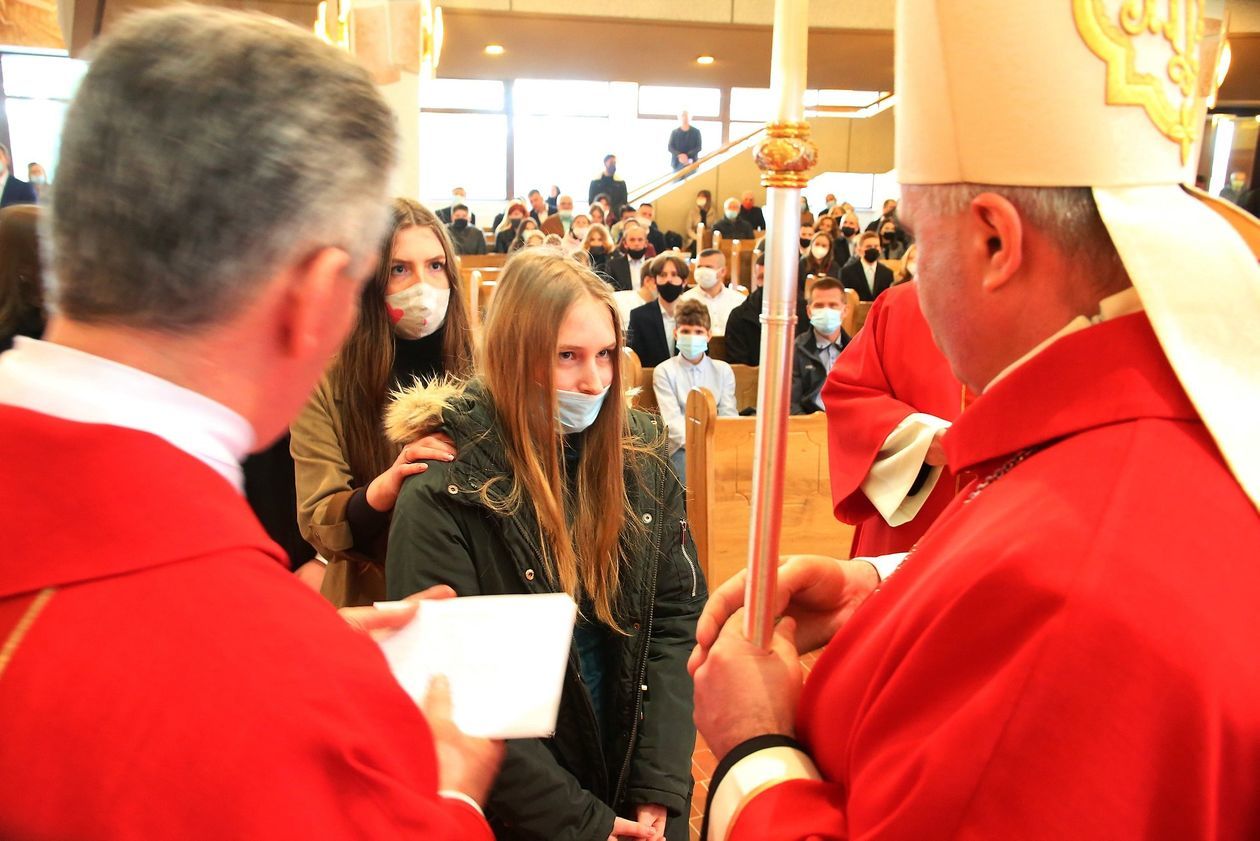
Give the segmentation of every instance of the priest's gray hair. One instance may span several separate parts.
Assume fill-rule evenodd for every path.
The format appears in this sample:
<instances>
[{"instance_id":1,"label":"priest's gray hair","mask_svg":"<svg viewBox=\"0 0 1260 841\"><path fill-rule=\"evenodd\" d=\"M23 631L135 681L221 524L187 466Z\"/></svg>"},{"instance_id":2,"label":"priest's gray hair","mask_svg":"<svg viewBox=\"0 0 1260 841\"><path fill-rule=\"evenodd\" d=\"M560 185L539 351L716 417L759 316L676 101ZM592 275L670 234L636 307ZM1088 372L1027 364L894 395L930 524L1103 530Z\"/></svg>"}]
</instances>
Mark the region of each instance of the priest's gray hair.
<instances>
[{"instance_id":1,"label":"priest's gray hair","mask_svg":"<svg viewBox=\"0 0 1260 841\"><path fill-rule=\"evenodd\" d=\"M964 183L935 185L903 185L902 192L915 214L954 215L965 212L976 197L983 193L993 193L1003 196L1015 206L1024 222L1042 233L1068 258L1087 262L1094 285L1105 291L1118 291L1129 284L1126 272L1099 212L1091 190L1086 187L1019 187Z\"/></svg>"},{"instance_id":2,"label":"priest's gray hair","mask_svg":"<svg viewBox=\"0 0 1260 841\"><path fill-rule=\"evenodd\" d=\"M186 5L132 15L116 26L102 43L66 115L49 229L52 304L70 319L168 331L194 330L229 318L247 304L269 278L326 247L343 248L366 275L388 221L387 185L396 159L397 133L394 116L364 71L346 55L292 25L261 15Z\"/></svg>"}]
</instances>

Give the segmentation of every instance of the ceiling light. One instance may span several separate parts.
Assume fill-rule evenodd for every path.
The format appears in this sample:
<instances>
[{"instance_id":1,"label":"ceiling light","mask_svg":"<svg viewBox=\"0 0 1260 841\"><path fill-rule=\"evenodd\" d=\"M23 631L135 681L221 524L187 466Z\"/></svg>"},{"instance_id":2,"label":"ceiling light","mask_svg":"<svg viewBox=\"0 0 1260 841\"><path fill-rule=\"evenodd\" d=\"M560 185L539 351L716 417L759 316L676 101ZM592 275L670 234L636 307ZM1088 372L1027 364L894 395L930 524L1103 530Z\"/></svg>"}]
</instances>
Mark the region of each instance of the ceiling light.
<instances>
[{"instance_id":1,"label":"ceiling light","mask_svg":"<svg viewBox=\"0 0 1260 841\"><path fill-rule=\"evenodd\" d=\"M713 64L715 60L712 55L701 55L696 58L696 63L702 65L709 65Z\"/></svg>"},{"instance_id":2,"label":"ceiling light","mask_svg":"<svg viewBox=\"0 0 1260 841\"><path fill-rule=\"evenodd\" d=\"M488 44L484 49L484 54L491 56L497 56L505 54L505 48L499 44Z\"/></svg>"}]
</instances>

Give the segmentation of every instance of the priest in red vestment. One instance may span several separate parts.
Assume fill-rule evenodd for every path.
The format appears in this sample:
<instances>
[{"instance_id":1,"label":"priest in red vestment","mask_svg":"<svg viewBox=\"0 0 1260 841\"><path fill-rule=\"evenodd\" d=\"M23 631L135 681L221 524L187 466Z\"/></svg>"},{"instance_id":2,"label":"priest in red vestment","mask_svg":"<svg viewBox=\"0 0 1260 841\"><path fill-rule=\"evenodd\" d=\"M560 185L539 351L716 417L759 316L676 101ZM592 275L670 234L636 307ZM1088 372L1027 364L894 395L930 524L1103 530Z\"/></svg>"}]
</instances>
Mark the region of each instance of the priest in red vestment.
<instances>
[{"instance_id":1,"label":"priest in red vestment","mask_svg":"<svg viewBox=\"0 0 1260 841\"><path fill-rule=\"evenodd\" d=\"M435 694L423 715L394 679L377 645L288 572L285 555L266 535L243 497L242 458L282 433L347 332L386 217L386 190L396 153L394 117L366 75L349 57L279 20L199 7L175 7L119 22L95 55L66 119L50 226L55 317L44 341L22 340L0 357L0 535L0 837L7 839L492 839L479 805L492 781L502 746L459 734L450 720L449 700ZM396 627L416 612L412 605L388 611L364 608L346 617L365 628Z\"/></svg>"},{"instance_id":2,"label":"priest in red vestment","mask_svg":"<svg viewBox=\"0 0 1260 841\"><path fill-rule=\"evenodd\" d=\"M918 284L914 281L892 287L874 302L863 328L836 361L822 392L828 420L828 445L832 490L837 519L856 526L852 556L876 558L909 551L957 492L958 480L943 463L941 438L963 407L964 391L935 343L918 303Z\"/></svg>"},{"instance_id":3,"label":"priest in red vestment","mask_svg":"<svg viewBox=\"0 0 1260 841\"><path fill-rule=\"evenodd\" d=\"M899 0L897 22L897 173L903 185L901 219L917 236L922 310L957 379L978 395L943 437L949 468L974 475L895 571L881 579L867 562L800 557L781 568L775 605L781 617L768 653L743 636L742 576L714 592L702 618L693 660L698 727L721 762L711 783L706 832L711 840L866 839L1260 839L1260 671L1254 649L1260 634L1260 368L1260 268L1249 242L1260 243L1258 220L1187 189L1223 28L1200 4L1126 4L976 0ZM1172 217L1199 247L1190 251L1165 235ZM798 654L826 646L804 683ZM1172 73L1149 85L1125 67ZM1210 297L1184 279L1197 274L1214 279Z\"/></svg>"}]
</instances>

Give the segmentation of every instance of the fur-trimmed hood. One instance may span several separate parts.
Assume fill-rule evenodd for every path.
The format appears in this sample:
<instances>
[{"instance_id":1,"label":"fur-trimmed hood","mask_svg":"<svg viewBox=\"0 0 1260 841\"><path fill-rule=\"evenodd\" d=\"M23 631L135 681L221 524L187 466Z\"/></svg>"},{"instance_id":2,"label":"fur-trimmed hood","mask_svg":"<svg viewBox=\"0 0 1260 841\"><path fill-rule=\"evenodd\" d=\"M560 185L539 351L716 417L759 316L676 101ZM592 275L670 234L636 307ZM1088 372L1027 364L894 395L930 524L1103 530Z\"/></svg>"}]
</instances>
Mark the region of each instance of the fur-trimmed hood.
<instances>
[{"instance_id":1,"label":"fur-trimmed hood","mask_svg":"<svg viewBox=\"0 0 1260 841\"><path fill-rule=\"evenodd\" d=\"M424 384L417 379L412 386L393 392L384 417L385 432L389 440L404 446L445 426L447 417L456 404L463 401L472 381L458 379L450 375Z\"/></svg>"}]
</instances>

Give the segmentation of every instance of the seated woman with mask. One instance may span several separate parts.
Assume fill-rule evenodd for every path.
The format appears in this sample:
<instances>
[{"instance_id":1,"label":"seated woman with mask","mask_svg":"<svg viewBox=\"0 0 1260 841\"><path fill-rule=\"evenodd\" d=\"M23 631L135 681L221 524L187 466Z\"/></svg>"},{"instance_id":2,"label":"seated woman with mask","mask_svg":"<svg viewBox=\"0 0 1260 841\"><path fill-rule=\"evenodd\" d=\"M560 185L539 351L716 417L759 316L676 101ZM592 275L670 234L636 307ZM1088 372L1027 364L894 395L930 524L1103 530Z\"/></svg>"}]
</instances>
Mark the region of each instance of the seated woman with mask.
<instances>
[{"instance_id":1,"label":"seated woman with mask","mask_svg":"<svg viewBox=\"0 0 1260 841\"><path fill-rule=\"evenodd\" d=\"M478 379L409 389L388 410L387 429L399 441L440 430L451 436L460 454L453 463L439 464L405 483L396 507L386 567L390 598L401 598L436 584L450 584L459 595L567 592L579 603L580 613L554 737L508 741L506 760L485 809L499 839L687 838L693 745L692 686L686 667L706 589L687 528L683 490L667 462L667 440L656 418L627 408L620 367L622 333L608 286L580 262L550 248L525 249L510 260L486 322Z\"/></svg>"}]
</instances>

